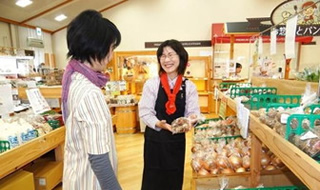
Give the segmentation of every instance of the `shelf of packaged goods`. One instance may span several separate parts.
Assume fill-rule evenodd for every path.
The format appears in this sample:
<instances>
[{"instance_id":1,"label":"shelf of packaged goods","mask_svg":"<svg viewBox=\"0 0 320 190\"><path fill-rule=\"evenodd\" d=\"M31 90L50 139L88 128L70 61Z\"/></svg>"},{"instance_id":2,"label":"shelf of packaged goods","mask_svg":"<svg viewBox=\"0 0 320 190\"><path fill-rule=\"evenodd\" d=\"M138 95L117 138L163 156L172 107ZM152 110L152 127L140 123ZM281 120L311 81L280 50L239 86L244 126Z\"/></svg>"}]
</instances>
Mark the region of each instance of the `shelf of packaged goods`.
<instances>
[{"instance_id":1,"label":"shelf of packaged goods","mask_svg":"<svg viewBox=\"0 0 320 190\"><path fill-rule=\"evenodd\" d=\"M0 179L17 170L48 152L54 149L55 153L55 158L58 162L63 160L63 152L65 136L65 127L61 127L56 129L45 135L36 138L25 143L24 144L9 150L0 154Z\"/></svg>"}]
</instances>

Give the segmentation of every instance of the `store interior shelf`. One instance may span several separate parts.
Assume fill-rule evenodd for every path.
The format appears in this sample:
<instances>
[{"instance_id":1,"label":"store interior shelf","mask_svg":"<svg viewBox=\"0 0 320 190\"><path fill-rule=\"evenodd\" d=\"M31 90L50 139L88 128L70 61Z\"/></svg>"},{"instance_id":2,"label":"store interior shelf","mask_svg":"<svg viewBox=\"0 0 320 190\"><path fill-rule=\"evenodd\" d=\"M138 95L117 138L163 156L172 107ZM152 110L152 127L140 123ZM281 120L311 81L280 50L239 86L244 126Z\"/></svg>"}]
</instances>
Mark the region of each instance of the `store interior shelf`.
<instances>
[{"instance_id":1,"label":"store interior shelf","mask_svg":"<svg viewBox=\"0 0 320 190\"><path fill-rule=\"evenodd\" d=\"M314 82L310 82L293 80L279 79L275 79L259 77L252 77L251 80L252 86L259 86L276 87L277 89L277 94L284 94L284 95L289 93L292 95L301 95L305 90L307 82L309 85L310 83L311 90L317 92L318 87L318 83Z\"/></svg>"},{"instance_id":2,"label":"store interior shelf","mask_svg":"<svg viewBox=\"0 0 320 190\"><path fill-rule=\"evenodd\" d=\"M311 189L318 189L320 186L320 164L299 149L288 141L275 132L270 128L260 122L258 118L257 118L251 114L250 117L250 129L254 135L258 137L276 156L280 158L291 171L306 185Z\"/></svg>"},{"instance_id":3,"label":"store interior shelf","mask_svg":"<svg viewBox=\"0 0 320 190\"><path fill-rule=\"evenodd\" d=\"M53 99L57 98L61 98L62 91L62 87L60 86L40 86L42 87L38 87L40 91L43 96L43 97L48 98L53 98ZM20 87L19 86L18 91L19 98L26 99L27 97L26 91L27 89L28 88Z\"/></svg>"},{"instance_id":4,"label":"store interior shelf","mask_svg":"<svg viewBox=\"0 0 320 190\"><path fill-rule=\"evenodd\" d=\"M65 137L65 127L61 127L56 129L45 135L39 137L27 142L24 144L19 146L0 154L0 179L17 170L48 152L55 149L55 156L57 161L63 161L63 149Z\"/></svg>"},{"instance_id":5,"label":"store interior shelf","mask_svg":"<svg viewBox=\"0 0 320 190\"><path fill-rule=\"evenodd\" d=\"M251 114L250 115L250 121L249 128L253 135L254 141L255 146L256 150L260 148L262 143L266 145L276 156L280 158L287 167L310 189L318 189L320 186L320 164L313 159L270 128L260 122L258 118ZM301 95L303 93L307 83L308 82L286 80L266 79L262 79L255 77L252 80L252 84L259 87L259 84L265 84L266 86L270 86L277 87L277 89L285 88L290 88L290 90L282 91L278 94L287 94L288 92ZM232 109L236 114L236 102L222 92L218 91L217 95L219 99L226 99L227 105L227 109ZM258 179L261 174L258 167L253 167L254 171L252 172L253 178ZM315 84L311 83L311 89L317 89L318 82ZM260 155L255 151L251 151L256 153L254 154L258 159Z\"/></svg>"}]
</instances>

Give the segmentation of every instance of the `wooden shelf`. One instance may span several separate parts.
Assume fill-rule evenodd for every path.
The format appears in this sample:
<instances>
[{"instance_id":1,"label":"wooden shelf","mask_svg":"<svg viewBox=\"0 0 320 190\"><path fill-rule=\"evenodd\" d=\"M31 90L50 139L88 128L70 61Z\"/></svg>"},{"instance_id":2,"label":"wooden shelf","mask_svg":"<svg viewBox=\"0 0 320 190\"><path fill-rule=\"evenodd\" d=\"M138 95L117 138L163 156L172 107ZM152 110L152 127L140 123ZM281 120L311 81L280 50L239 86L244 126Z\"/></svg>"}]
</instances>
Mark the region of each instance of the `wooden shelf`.
<instances>
[{"instance_id":1,"label":"wooden shelf","mask_svg":"<svg viewBox=\"0 0 320 190\"><path fill-rule=\"evenodd\" d=\"M260 86L264 85L268 87L276 87L277 89L277 94L284 95L288 94L293 95L300 95L305 91L306 85L308 82L310 84L311 88L314 92L317 92L318 87L318 83L316 82L310 82L293 80L279 79L275 79L259 77L252 77L251 80L253 86Z\"/></svg>"},{"instance_id":2,"label":"wooden shelf","mask_svg":"<svg viewBox=\"0 0 320 190\"><path fill-rule=\"evenodd\" d=\"M267 126L261 123L258 118L251 114L250 115L250 121L249 128L253 135L254 142L251 143L255 145L255 150L252 150L254 156L258 159L260 155L257 152L262 143L266 145L276 156L280 158L287 167L310 189L318 189L320 186L320 164L313 159L298 148L285 139L277 133ZM258 84L265 84L268 86L273 86L278 88L278 92L283 92L280 94L288 94L288 92L295 94L302 94L306 86L307 82L287 80L268 79L254 78L252 81L253 84L259 86ZM235 112L236 112L236 104L234 100L224 94L220 91L218 91L218 98L227 98L227 106ZM260 172L258 166L253 166L252 176L253 182L259 179ZM311 83L311 89L317 89L318 82L315 84Z\"/></svg>"},{"instance_id":3,"label":"wooden shelf","mask_svg":"<svg viewBox=\"0 0 320 190\"><path fill-rule=\"evenodd\" d=\"M50 86L44 87L46 86L40 86L42 87L38 87L40 91L43 96L43 97L51 99L50 98L56 99L57 98L61 98L62 90L62 86ZM19 98L26 99L27 97L26 90L27 88L22 87L18 87L18 94Z\"/></svg>"},{"instance_id":4,"label":"wooden shelf","mask_svg":"<svg viewBox=\"0 0 320 190\"><path fill-rule=\"evenodd\" d=\"M56 129L45 135L39 137L27 142L24 144L19 146L0 154L0 179L13 172L19 169L48 152L52 150L55 150L56 161L63 161L63 152L65 136L65 127L61 127Z\"/></svg>"},{"instance_id":5,"label":"wooden shelf","mask_svg":"<svg viewBox=\"0 0 320 190\"><path fill-rule=\"evenodd\" d=\"M257 118L251 114L250 117L250 129L254 135L256 135L275 155L280 158L291 171L306 185L311 189L318 189L320 186L320 164L299 149L267 126L261 123L258 118Z\"/></svg>"}]
</instances>

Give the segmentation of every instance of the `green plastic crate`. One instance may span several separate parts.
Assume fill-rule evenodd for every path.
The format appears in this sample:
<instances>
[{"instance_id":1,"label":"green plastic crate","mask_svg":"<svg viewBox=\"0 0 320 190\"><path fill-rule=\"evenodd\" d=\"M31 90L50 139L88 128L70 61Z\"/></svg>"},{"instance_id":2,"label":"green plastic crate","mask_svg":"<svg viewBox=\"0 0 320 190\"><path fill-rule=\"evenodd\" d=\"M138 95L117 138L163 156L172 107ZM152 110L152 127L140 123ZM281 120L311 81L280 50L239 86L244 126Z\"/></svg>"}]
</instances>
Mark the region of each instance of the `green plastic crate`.
<instances>
[{"instance_id":1,"label":"green plastic crate","mask_svg":"<svg viewBox=\"0 0 320 190\"><path fill-rule=\"evenodd\" d=\"M320 110L320 104L313 104L309 106L308 105L305 109L305 112L311 113L312 114L316 108L319 108Z\"/></svg>"},{"instance_id":2,"label":"green plastic crate","mask_svg":"<svg viewBox=\"0 0 320 190\"><path fill-rule=\"evenodd\" d=\"M270 108L276 108L274 109L281 107L285 109L288 108L293 108L298 107L301 105L299 104L294 104L278 103L269 103L268 105L267 103L266 110L268 112Z\"/></svg>"},{"instance_id":3,"label":"green plastic crate","mask_svg":"<svg viewBox=\"0 0 320 190\"><path fill-rule=\"evenodd\" d=\"M200 121L196 124L195 128L199 129L200 128L202 127L199 127L200 125L207 124L211 121L218 121L222 119L218 118L211 118L209 119L205 119L204 121Z\"/></svg>"},{"instance_id":4,"label":"green plastic crate","mask_svg":"<svg viewBox=\"0 0 320 190\"><path fill-rule=\"evenodd\" d=\"M238 83L232 82L221 82L219 85L219 89L222 90L226 90L230 88L232 84L233 85L236 85Z\"/></svg>"},{"instance_id":5,"label":"green plastic crate","mask_svg":"<svg viewBox=\"0 0 320 190\"><path fill-rule=\"evenodd\" d=\"M289 116L287 120L286 129L285 139L287 139L287 141L292 134L297 134L299 135L305 132L306 132L307 129L304 129L303 126L303 121L305 120L309 120L310 122L310 128L314 128L314 123L319 120L320 122L320 115L301 114L300 114L293 114ZM294 129L292 128L290 124L293 120L297 120L297 127Z\"/></svg>"},{"instance_id":6,"label":"green plastic crate","mask_svg":"<svg viewBox=\"0 0 320 190\"><path fill-rule=\"evenodd\" d=\"M10 143L7 141L0 141L0 153L4 152L10 149Z\"/></svg>"},{"instance_id":7,"label":"green plastic crate","mask_svg":"<svg viewBox=\"0 0 320 190\"><path fill-rule=\"evenodd\" d=\"M209 128L211 127L201 127L201 125L206 124L207 124L211 121L218 121L222 119L220 118L210 118L198 123L195 127L194 129L194 133L196 133L197 130L204 130ZM228 141L230 139L234 139L238 137L241 137L241 135L237 135L233 136L227 136L215 137L211 137L207 139L219 141L217 140L221 139L226 139Z\"/></svg>"},{"instance_id":8,"label":"green plastic crate","mask_svg":"<svg viewBox=\"0 0 320 190\"><path fill-rule=\"evenodd\" d=\"M279 95L269 94L266 94L262 95L253 95L247 103L245 104L249 109L254 110L262 108L266 108L268 104L275 103L294 104L300 104L301 100L301 95Z\"/></svg>"},{"instance_id":9,"label":"green plastic crate","mask_svg":"<svg viewBox=\"0 0 320 190\"><path fill-rule=\"evenodd\" d=\"M219 85L219 89L222 91L228 90L230 87L251 87L251 83L243 83L227 82L221 82Z\"/></svg>"},{"instance_id":10,"label":"green plastic crate","mask_svg":"<svg viewBox=\"0 0 320 190\"><path fill-rule=\"evenodd\" d=\"M261 94L259 95L270 94L277 94L277 88L273 87L232 87L230 91L230 96L231 98L235 98L241 96L251 97L252 95L256 95Z\"/></svg>"}]
</instances>

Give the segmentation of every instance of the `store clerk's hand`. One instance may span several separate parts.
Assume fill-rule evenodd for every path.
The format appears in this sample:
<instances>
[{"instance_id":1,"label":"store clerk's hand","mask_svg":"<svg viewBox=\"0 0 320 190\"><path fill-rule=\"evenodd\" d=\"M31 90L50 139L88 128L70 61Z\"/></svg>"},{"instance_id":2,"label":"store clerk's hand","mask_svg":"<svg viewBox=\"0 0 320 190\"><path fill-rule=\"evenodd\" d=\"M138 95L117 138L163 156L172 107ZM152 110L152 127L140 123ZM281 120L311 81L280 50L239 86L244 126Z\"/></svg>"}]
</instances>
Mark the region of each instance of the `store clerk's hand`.
<instances>
[{"instance_id":1,"label":"store clerk's hand","mask_svg":"<svg viewBox=\"0 0 320 190\"><path fill-rule=\"evenodd\" d=\"M166 124L166 120L160 120L162 121L158 121L156 124L156 126L162 129L168 130L172 132L172 129L171 124L170 126L167 122Z\"/></svg>"},{"instance_id":2,"label":"store clerk's hand","mask_svg":"<svg viewBox=\"0 0 320 190\"><path fill-rule=\"evenodd\" d=\"M195 125L198 121L199 119L197 115L196 114L192 114L188 116L189 121L190 119L191 125Z\"/></svg>"}]
</instances>

